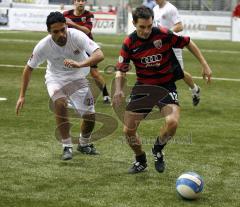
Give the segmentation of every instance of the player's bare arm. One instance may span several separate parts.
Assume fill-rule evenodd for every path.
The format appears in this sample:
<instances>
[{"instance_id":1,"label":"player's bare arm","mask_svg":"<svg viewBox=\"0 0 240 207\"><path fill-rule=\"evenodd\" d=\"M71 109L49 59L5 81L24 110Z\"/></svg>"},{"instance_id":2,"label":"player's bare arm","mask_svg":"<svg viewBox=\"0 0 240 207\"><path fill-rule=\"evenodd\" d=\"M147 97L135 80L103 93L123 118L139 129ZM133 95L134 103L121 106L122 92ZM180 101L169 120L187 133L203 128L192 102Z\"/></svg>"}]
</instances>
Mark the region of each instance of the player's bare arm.
<instances>
[{"instance_id":1,"label":"player's bare arm","mask_svg":"<svg viewBox=\"0 0 240 207\"><path fill-rule=\"evenodd\" d=\"M66 24L69 26L74 27L74 28L83 32L88 35L91 31L86 27L85 26L81 26L75 23L69 18L65 18L66 20Z\"/></svg>"},{"instance_id":2,"label":"player's bare arm","mask_svg":"<svg viewBox=\"0 0 240 207\"><path fill-rule=\"evenodd\" d=\"M104 58L103 52L99 49L98 49L94 51L89 58L83 61L79 62L69 59L65 59L64 61L64 65L67 67L72 68L79 68L91 66L95 65L102 61Z\"/></svg>"},{"instance_id":3,"label":"player's bare arm","mask_svg":"<svg viewBox=\"0 0 240 207\"><path fill-rule=\"evenodd\" d=\"M182 22L179 22L175 24L171 30L176 33L183 31L183 26Z\"/></svg>"},{"instance_id":4,"label":"player's bare arm","mask_svg":"<svg viewBox=\"0 0 240 207\"><path fill-rule=\"evenodd\" d=\"M125 73L118 71L117 70L116 75L115 81L116 87L115 92L113 98L113 102L111 103L115 106L119 106L121 104L122 100L124 97L123 87L125 78L126 77L126 73Z\"/></svg>"},{"instance_id":5,"label":"player's bare arm","mask_svg":"<svg viewBox=\"0 0 240 207\"><path fill-rule=\"evenodd\" d=\"M16 114L19 115L19 111L22 109L25 102L25 95L31 76L32 70L33 70L30 66L26 65L23 71L22 78L22 80L20 92L18 100L16 104Z\"/></svg>"},{"instance_id":6,"label":"player's bare arm","mask_svg":"<svg viewBox=\"0 0 240 207\"><path fill-rule=\"evenodd\" d=\"M196 44L191 40L190 40L189 44L186 46L191 53L196 57L202 66L202 73L203 79L207 79L207 83L210 83L212 74L212 71L209 66L206 60L202 54L200 50Z\"/></svg>"}]
</instances>

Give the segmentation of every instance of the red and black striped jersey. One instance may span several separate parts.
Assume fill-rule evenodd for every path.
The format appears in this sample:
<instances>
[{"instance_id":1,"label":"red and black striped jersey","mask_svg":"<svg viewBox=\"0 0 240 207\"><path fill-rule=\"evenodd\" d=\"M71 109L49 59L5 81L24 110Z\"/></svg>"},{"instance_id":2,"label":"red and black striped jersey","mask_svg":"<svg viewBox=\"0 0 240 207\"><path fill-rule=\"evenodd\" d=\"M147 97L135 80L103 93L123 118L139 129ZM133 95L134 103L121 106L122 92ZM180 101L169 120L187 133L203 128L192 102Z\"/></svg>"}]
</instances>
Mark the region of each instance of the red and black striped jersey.
<instances>
[{"instance_id":1,"label":"red and black striped jersey","mask_svg":"<svg viewBox=\"0 0 240 207\"><path fill-rule=\"evenodd\" d=\"M87 28L91 31L93 26L93 21L94 17L93 13L90 12L86 10L85 9L84 13L78 16L75 16L74 14L74 10L68 10L70 11L65 11L63 14L65 18L69 18L70 19L75 23L81 26L83 26ZM93 39L92 33L91 32L88 34L89 38Z\"/></svg>"},{"instance_id":2,"label":"red and black striped jersey","mask_svg":"<svg viewBox=\"0 0 240 207\"><path fill-rule=\"evenodd\" d=\"M124 40L117 65L117 70L124 72L129 71L130 67L130 61L131 59L136 69L137 81L144 84L159 85L167 83L174 80L174 76L173 72L176 67L181 67L177 60L172 48L182 48L187 45L188 45L190 41L190 37L184 36L179 36L167 29L162 27L161 28L153 27L152 32L148 39L143 39L137 36L136 31L131 34Z\"/></svg>"}]
</instances>

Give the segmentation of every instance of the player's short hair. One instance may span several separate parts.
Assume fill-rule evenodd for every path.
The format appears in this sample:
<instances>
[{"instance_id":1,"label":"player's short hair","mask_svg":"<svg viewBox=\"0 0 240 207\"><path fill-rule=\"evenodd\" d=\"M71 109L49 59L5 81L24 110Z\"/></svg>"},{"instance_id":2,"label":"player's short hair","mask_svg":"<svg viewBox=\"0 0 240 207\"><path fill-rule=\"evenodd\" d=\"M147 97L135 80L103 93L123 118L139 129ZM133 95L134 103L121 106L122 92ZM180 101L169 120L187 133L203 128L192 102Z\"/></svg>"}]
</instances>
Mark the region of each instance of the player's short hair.
<instances>
[{"instance_id":1,"label":"player's short hair","mask_svg":"<svg viewBox=\"0 0 240 207\"><path fill-rule=\"evenodd\" d=\"M78 0L72 0L73 3ZM84 0L84 2L87 2L87 0Z\"/></svg>"},{"instance_id":2,"label":"player's short hair","mask_svg":"<svg viewBox=\"0 0 240 207\"><path fill-rule=\"evenodd\" d=\"M154 16L153 11L149 8L145 6L142 6L144 5L138 7L132 12L133 20L136 24L139 18L143 19L147 19L146 20L152 17L153 20Z\"/></svg>"},{"instance_id":3,"label":"player's short hair","mask_svg":"<svg viewBox=\"0 0 240 207\"><path fill-rule=\"evenodd\" d=\"M66 20L63 14L59 12L51 12L47 17L46 23L47 27L47 30L50 31L50 28L52 24L57 23L66 23Z\"/></svg>"}]
</instances>

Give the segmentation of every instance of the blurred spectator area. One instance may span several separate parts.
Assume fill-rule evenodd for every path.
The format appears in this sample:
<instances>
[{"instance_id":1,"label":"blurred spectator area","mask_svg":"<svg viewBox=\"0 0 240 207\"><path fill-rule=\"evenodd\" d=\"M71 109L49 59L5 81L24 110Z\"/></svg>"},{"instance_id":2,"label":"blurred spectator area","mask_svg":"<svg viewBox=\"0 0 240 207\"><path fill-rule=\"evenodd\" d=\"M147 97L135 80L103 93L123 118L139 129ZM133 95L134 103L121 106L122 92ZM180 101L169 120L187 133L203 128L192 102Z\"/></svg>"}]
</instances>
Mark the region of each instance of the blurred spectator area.
<instances>
[{"instance_id":1,"label":"blurred spectator area","mask_svg":"<svg viewBox=\"0 0 240 207\"><path fill-rule=\"evenodd\" d=\"M232 11L236 4L237 4L237 0L168 0L172 3L180 10L186 10L211 11ZM106 13L109 6L109 5L113 5L113 9L121 10L125 5L129 5L130 7L134 8L142 4L144 0L88 0L88 5L93 5L94 10L98 11L102 9ZM67 5L72 5L72 0L0 0L0 3L8 2L17 3L28 3L33 4L37 3L38 4L42 2L42 3L49 2L49 4L53 4L58 5L62 4Z\"/></svg>"}]
</instances>

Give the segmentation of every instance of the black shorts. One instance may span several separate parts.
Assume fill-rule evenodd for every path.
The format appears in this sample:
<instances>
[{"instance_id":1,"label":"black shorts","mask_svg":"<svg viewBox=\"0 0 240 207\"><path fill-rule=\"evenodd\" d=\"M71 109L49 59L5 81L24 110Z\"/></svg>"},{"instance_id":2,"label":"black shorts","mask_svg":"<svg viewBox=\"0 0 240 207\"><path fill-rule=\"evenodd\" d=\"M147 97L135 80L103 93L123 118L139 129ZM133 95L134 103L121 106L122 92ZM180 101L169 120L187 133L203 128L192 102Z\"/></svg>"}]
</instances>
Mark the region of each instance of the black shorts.
<instances>
[{"instance_id":1,"label":"black shorts","mask_svg":"<svg viewBox=\"0 0 240 207\"><path fill-rule=\"evenodd\" d=\"M154 106L158 106L160 109L165 106L169 104L172 104L179 105L178 98L178 96L175 83L171 81L171 83L166 84L159 86L161 85L146 85L138 83L136 83L132 90L130 97L130 100L127 106L126 105L126 110L138 113L142 113L147 114L151 112Z\"/></svg>"},{"instance_id":2,"label":"black shorts","mask_svg":"<svg viewBox=\"0 0 240 207\"><path fill-rule=\"evenodd\" d=\"M91 69L97 69L99 67L97 65L93 65L92 67L91 65Z\"/></svg>"}]
</instances>

